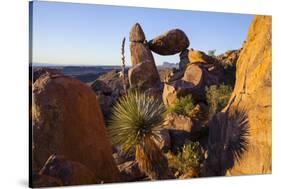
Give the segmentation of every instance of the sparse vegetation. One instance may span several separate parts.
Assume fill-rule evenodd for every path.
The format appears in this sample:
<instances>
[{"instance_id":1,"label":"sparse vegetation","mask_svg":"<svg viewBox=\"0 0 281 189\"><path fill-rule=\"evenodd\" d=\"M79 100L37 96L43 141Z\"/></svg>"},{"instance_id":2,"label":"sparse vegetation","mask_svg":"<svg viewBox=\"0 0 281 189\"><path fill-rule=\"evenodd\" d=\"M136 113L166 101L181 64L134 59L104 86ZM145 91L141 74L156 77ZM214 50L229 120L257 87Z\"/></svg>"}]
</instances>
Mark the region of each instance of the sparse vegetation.
<instances>
[{"instance_id":1,"label":"sparse vegetation","mask_svg":"<svg viewBox=\"0 0 281 189\"><path fill-rule=\"evenodd\" d=\"M191 177L197 177L199 176L200 166L204 159L204 154L199 143L200 142L190 142L186 144L180 150L176 156L169 152L168 155L167 153L168 159L169 167L175 170L176 170L178 175L188 174Z\"/></svg>"},{"instance_id":2,"label":"sparse vegetation","mask_svg":"<svg viewBox=\"0 0 281 189\"><path fill-rule=\"evenodd\" d=\"M227 85L221 84L223 85L213 85L209 87L206 87L206 98L209 105L209 117L211 117L216 113L220 111L226 106L231 95L232 89L232 87Z\"/></svg>"},{"instance_id":3,"label":"sparse vegetation","mask_svg":"<svg viewBox=\"0 0 281 189\"><path fill-rule=\"evenodd\" d=\"M135 152L135 157L139 164L140 169L146 173L151 179L161 179L166 177L168 168L168 164L166 158L156 144L153 138L159 138L159 128L163 123L164 119L165 107L160 101L140 92L137 91L133 92L129 92L128 95L122 97L113 108L112 116L109 122L109 133L114 144L122 147L123 150L127 152Z\"/></svg>"},{"instance_id":4,"label":"sparse vegetation","mask_svg":"<svg viewBox=\"0 0 281 189\"><path fill-rule=\"evenodd\" d=\"M209 56L215 56L216 49L215 51L215 49L213 50L209 50L208 53Z\"/></svg>"},{"instance_id":5,"label":"sparse vegetation","mask_svg":"<svg viewBox=\"0 0 281 189\"><path fill-rule=\"evenodd\" d=\"M167 107L167 113L176 113L180 115L183 115L191 117L196 117L199 112L197 106L195 106L194 102L191 95L187 95L187 96L177 98L173 104Z\"/></svg>"}]
</instances>

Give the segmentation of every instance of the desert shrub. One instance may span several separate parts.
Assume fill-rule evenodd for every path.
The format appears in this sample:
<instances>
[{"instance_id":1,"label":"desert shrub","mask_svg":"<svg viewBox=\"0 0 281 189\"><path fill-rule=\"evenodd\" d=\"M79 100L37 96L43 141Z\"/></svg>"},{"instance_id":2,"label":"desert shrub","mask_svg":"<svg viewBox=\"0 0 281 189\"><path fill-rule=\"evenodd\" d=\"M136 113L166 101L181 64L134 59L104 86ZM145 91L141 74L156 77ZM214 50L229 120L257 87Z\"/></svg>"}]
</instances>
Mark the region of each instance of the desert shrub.
<instances>
[{"instance_id":1,"label":"desert shrub","mask_svg":"<svg viewBox=\"0 0 281 189\"><path fill-rule=\"evenodd\" d=\"M221 84L223 85L213 85L209 87L206 87L206 99L209 106L209 116L211 117L216 113L222 110L227 104L231 95L232 91L232 87L227 85Z\"/></svg>"},{"instance_id":2,"label":"desert shrub","mask_svg":"<svg viewBox=\"0 0 281 189\"><path fill-rule=\"evenodd\" d=\"M197 113L197 108L194 103L191 95L187 95L187 96L177 98L174 103L168 106L167 109L167 113L176 113L180 115L183 115L191 117L196 117Z\"/></svg>"},{"instance_id":3,"label":"desert shrub","mask_svg":"<svg viewBox=\"0 0 281 189\"><path fill-rule=\"evenodd\" d=\"M135 157L139 164L140 169L153 179L159 179L163 178L167 175L168 165L166 158L156 144L153 138L159 138L159 129L164 121L165 108L161 101L153 98L144 93L136 91L130 91L128 94L120 98L113 108L108 130L114 144L119 146L126 152L135 152Z\"/></svg>"},{"instance_id":4,"label":"desert shrub","mask_svg":"<svg viewBox=\"0 0 281 189\"><path fill-rule=\"evenodd\" d=\"M173 155L172 153L167 154L168 158L168 162L169 166L171 169L175 169L178 173L180 175L188 173L196 177L200 176L199 175L200 167L204 159L204 153L199 143L200 142L190 142L186 144L179 150L179 151L177 155Z\"/></svg>"},{"instance_id":5,"label":"desert shrub","mask_svg":"<svg viewBox=\"0 0 281 189\"><path fill-rule=\"evenodd\" d=\"M208 55L211 56L215 56L216 49L215 51L215 49L213 50L208 50Z\"/></svg>"}]
</instances>

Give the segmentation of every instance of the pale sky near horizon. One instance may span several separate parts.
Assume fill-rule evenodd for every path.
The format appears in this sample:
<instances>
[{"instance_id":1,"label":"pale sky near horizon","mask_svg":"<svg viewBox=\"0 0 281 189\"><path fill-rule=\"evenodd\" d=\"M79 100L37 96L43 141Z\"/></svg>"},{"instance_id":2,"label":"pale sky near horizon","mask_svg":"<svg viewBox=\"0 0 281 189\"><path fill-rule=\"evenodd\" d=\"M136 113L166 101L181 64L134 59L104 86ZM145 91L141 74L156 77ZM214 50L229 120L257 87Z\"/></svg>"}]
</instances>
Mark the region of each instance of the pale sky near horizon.
<instances>
[{"instance_id":1,"label":"pale sky near horizon","mask_svg":"<svg viewBox=\"0 0 281 189\"><path fill-rule=\"evenodd\" d=\"M122 38L126 37L125 51L126 59L126 64L130 66L130 57L128 36L132 25L137 22L140 23L145 33L147 41L162 33L174 28L178 28L184 31L190 40L190 48L206 51L216 49L216 54L220 54L228 50L236 49L241 47L243 42L246 38L247 32L254 15L240 14L224 13L163 9L126 7L86 4L35 1L33 4L33 31L32 35L33 43L33 63L63 64L66 65L120 65L121 59L121 46ZM176 63L179 62L179 54L171 56L162 56L154 54L155 61L158 66L165 61Z\"/></svg>"}]
</instances>

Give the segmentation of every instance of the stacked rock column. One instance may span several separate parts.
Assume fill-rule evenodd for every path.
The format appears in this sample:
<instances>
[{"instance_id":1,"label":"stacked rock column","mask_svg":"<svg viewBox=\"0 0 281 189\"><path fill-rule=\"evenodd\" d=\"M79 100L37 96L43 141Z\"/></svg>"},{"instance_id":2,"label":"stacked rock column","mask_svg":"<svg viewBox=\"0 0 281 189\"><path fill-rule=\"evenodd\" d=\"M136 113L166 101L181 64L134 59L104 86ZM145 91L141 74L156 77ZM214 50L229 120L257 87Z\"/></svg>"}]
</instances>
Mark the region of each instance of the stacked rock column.
<instances>
[{"instance_id":1,"label":"stacked rock column","mask_svg":"<svg viewBox=\"0 0 281 189\"><path fill-rule=\"evenodd\" d=\"M130 46L131 58L132 68L130 68L128 72L130 87L133 88L137 88L145 90L151 88L155 88L159 87L161 83L160 79L155 63L154 58L147 44L145 39L145 35L141 27L137 22L132 28L130 32L130 36L129 39L131 43L130 42Z\"/></svg>"}]
</instances>

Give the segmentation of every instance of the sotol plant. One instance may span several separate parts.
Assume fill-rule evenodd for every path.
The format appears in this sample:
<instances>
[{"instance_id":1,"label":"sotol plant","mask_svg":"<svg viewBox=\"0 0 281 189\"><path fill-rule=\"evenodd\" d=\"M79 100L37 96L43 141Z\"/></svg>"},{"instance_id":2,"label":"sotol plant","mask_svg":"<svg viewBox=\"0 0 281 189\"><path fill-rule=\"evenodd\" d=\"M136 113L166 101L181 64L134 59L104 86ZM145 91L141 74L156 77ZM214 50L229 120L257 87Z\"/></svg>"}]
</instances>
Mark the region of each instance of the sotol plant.
<instances>
[{"instance_id":1,"label":"sotol plant","mask_svg":"<svg viewBox=\"0 0 281 189\"><path fill-rule=\"evenodd\" d=\"M163 179L167 177L168 164L166 158L156 144L153 138L158 138L159 134L159 127L163 124L164 120L165 107L161 102L143 93L136 91L132 92L129 92L128 95L122 97L113 108L112 116L109 122L109 133L114 144L121 146L124 151L129 152L135 152L135 157L141 170L145 172L151 179Z\"/></svg>"}]
</instances>

